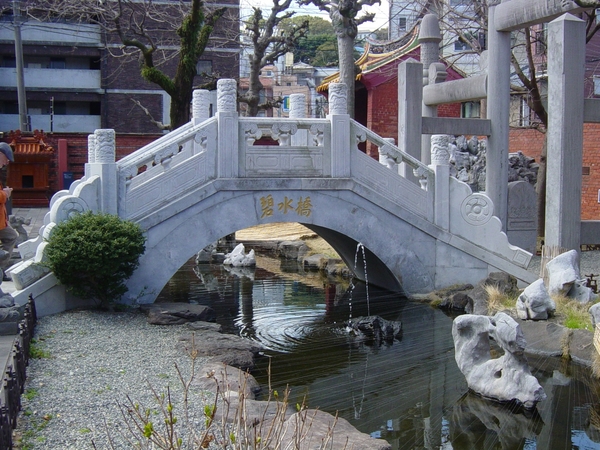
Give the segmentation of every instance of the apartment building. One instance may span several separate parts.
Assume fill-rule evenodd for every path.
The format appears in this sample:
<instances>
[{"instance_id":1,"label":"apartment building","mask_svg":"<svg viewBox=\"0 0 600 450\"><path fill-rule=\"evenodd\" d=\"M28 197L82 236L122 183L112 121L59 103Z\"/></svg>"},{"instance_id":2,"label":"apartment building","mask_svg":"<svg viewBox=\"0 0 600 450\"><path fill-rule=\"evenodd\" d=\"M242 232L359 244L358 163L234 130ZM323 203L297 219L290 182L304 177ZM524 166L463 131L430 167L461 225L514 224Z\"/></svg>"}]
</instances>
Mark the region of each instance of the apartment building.
<instances>
[{"instance_id":1,"label":"apartment building","mask_svg":"<svg viewBox=\"0 0 600 450\"><path fill-rule=\"evenodd\" d=\"M48 133L88 133L99 128L113 128L119 133L156 133L158 129L154 122L169 123L170 97L155 84L145 81L140 74L139 60L135 57L124 57L121 44L115 37L107 34L101 25L91 23L45 22L26 18L20 26L23 48L24 74L29 130L41 129ZM218 21L208 46L197 65L196 85L200 85L210 77L237 78L239 71L239 45L236 37L239 32L239 0L220 0L212 5L228 7L225 16ZM0 133L20 128L17 95L17 65L15 49L15 18L10 0L0 0L0 122ZM178 45L174 44L161 47L160 69L172 76L176 68ZM21 0L22 9L26 6L28 0ZM171 2L167 0L162 2L168 7Z\"/></svg>"}]
</instances>

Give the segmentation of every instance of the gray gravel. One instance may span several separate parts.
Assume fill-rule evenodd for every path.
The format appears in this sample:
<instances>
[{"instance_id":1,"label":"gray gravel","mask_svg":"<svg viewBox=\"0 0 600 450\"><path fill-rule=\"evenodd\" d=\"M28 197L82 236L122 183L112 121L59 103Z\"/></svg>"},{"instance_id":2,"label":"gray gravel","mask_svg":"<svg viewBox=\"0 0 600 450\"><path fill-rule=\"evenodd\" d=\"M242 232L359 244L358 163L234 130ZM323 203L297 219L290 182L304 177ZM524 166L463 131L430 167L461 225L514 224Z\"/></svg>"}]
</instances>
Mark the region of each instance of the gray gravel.
<instances>
[{"instance_id":1,"label":"gray gravel","mask_svg":"<svg viewBox=\"0 0 600 450\"><path fill-rule=\"evenodd\" d=\"M134 447L121 436L126 430L119 403L124 404L128 397L143 406L154 408L157 404L149 387L149 383L158 393L165 393L168 386L171 391L176 407L181 406L180 398L182 389L175 366L179 367L185 379L189 379L192 369L191 359L184 350L177 349L178 337L190 331L184 326L166 326L148 325L142 312L114 313L91 311L75 311L40 318L35 331L36 347L46 352L48 357L31 359L17 432L31 449L111 449L107 436L107 427L115 441L114 448L130 449ZM203 407L211 395L197 390L190 405L196 416L201 417ZM200 427L201 419L192 419ZM200 364L205 360L197 359L196 364Z\"/></svg>"}]
</instances>

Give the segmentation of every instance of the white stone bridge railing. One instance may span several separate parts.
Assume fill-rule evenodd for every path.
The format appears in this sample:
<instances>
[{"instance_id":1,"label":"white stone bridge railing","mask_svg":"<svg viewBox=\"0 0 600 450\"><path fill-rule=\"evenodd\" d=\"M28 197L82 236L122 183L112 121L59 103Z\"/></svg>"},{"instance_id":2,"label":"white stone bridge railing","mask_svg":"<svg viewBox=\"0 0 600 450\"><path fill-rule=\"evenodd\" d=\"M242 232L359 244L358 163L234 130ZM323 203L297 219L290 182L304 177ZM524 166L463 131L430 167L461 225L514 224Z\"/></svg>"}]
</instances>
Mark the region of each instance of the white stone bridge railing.
<instances>
[{"instance_id":1,"label":"white stone bridge railing","mask_svg":"<svg viewBox=\"0 0 600 450\"><path fill-rule=\"evenodd\" d=\"M271 118L239 117L236 109L235 80L221 80L218 95L218 107L216 117L204 118L202 112L209 108L201 104L209 98L200 92L194 96L194 116L191 122L117 162L118 182L118 214L125 219L137 221L182 197L193 193L213 179L256 178L351 178L376 191L387 198L430 221L434 219L433 192L435 172L394 145L392 139L382 138L350 118L345 110L345 85L333 85L331 111L326 119L303 118L304 95L292 95L290 118ZM358 144L369 140L380 149L386 164L379 164L358 149Z\"/></svg>"}]
</instances>

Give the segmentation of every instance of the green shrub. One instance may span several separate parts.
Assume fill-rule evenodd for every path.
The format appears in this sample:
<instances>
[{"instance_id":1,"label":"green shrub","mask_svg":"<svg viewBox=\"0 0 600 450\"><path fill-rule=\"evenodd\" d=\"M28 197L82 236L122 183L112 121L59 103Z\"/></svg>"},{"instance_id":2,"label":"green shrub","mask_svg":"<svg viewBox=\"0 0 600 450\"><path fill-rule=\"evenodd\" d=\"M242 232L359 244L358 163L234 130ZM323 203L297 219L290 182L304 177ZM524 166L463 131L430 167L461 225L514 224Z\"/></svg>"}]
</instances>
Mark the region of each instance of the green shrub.
<instances>
[{"instance_id":1,"label":"green shrub","mask_svg":"<svg viewBox=\"0 0 600 450\"><path fill-rule=\"evenodd\" d=\"M96 214L86 212L59 224L53 229L45 250L45 265L53 271L59 282L75 295L83 299L91 299L97 301L103 307L111 307L127 290L125 282L139 265L139 259L145 250L145 238L139 225L121 219L117 216L106 214Z\"/></svg>"}]
</instances>

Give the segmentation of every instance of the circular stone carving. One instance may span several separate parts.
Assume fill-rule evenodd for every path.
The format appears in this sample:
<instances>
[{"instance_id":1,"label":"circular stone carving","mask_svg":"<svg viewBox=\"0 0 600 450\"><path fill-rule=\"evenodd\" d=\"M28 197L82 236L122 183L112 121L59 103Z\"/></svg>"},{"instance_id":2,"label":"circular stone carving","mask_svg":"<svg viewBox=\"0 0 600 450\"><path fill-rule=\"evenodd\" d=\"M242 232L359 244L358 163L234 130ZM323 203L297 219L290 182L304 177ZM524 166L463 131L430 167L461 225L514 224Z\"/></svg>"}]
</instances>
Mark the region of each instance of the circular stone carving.
<instances>
[{"instance_id":1,"label":"circular stone carving","mask_svg":"<svg viewBox=\"0 0 600 450\"><path fill-rule=\"evenodd\" d=\"M487 223L493 215L493 205L490 199L486 195L476 193L469 196L462 202L461 211L463 218L470 224L478 226Z\"/></svg>"},{"instance_id":2,"label":"circular stone carving","mask_svg":"<svg viewBox=\"0 0 600 450\"><path fill-rule=\"evenodd\" d=\"M50 216L51 221L57 224L69 219L90 209L85 202L80 198L71 195L67 195L59 199L53 207Z\"/></svg>"}]
</instances>

